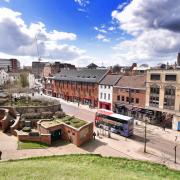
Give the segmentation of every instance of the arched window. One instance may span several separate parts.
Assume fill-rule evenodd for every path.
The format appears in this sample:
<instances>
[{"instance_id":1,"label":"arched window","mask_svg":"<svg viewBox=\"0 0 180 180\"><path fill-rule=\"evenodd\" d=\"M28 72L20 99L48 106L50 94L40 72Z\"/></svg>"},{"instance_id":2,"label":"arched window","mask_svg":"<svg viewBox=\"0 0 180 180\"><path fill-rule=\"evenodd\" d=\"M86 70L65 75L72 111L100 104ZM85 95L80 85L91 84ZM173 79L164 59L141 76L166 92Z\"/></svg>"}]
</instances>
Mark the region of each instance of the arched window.
<instances>
[{"instance_id":1,"label":"arched window","mask_svg":"<svg viewBox=\"0 0 180 180\"><path fill-rule=\"evenodd\" d=\"M167 109L174 110L175 102L175 92L176 90L174 86L167 86L165 87L164 96L164 109Z\"/></svg>"},{"instance_id":2,"label":"arched window","mask_svg":"<svg viewBox=\"0 0 180 180\"><path fill-rule=\"evenodd\" d=\"M155 85L151 85L150 88L150 93L149 106L155 107L159 107L159 101L160 87L158 85L154 84Z\"/></svg>"}]
</instances>

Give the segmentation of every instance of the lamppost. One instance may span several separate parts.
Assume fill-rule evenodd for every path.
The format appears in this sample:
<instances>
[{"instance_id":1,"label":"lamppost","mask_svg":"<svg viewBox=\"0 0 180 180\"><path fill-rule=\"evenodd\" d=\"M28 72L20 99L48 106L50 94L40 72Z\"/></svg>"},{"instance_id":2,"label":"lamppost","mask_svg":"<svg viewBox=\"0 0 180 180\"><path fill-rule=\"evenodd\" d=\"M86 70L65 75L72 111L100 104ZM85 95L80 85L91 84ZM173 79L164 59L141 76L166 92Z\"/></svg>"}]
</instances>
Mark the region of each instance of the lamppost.
<instances>
[{"instance_id":1,"label":"lamppost","mask_svg":"<svg viewBox=\"0 0 180 180\"><path fill-rule=\"evenodd\" d=\"M176 154L177 156L176 152L177 154L176 149L177 151L177 136L175 136L175 140L174 153L175 158L174 159L174 163L177 163L176 156L177 158Z\"/></svg>"},{"instance_id":2,"label":"lamppost","mask_svg":"<svg viewBox=\"0 0 180 180\"><path fill-rule=\"evenodd\" d=\"M146 147L147 145L147 118L145 118L145 120L144 124L145 122L144 126L145 124L144 131L144 153L147 153Z\"/></svg>"}]
</instances>

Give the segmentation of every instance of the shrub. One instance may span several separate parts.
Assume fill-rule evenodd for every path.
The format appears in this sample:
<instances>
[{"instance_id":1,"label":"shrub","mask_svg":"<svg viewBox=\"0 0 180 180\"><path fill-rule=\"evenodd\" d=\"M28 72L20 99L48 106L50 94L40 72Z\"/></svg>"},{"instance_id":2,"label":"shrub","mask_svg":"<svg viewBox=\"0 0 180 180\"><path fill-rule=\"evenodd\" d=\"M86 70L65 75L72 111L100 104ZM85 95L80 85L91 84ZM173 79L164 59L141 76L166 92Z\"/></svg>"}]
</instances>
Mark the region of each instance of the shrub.
<instances>
[{"instance_id":1,"label":"shrub","mask_svg":"<svg viewBox=\"0 0 180 180\"><path fill-rule=\"evenodd\" d=\"M53 114L52 112L42 112L41 117L43 119L47 119L45 118L49 119L52 118Z\"/></svg>"},{"instance_id":2,"label":"shrub","mask_svg":"<svg viewBox=\"0 0 180 180\"><path fill-rule=\"evenodd\" d=\"M31 128L29 127L25 127L21 130L24 132L30 132L31 130Z\"/></svg>"},{"instance_id":3,"label":"shrub","mask_svg":"<svg viewBox=\"0 0 180 180\"><path fill-rule=\"evenodd\" d=\"M66 114L62 111L57 111L55 114L56 117L59 118L63 118L65 115Z\"/></svg>"},{"instance_id":4,"label":"shrub","mask_svg":"<svg viewBox=\"0 0 180 180\"><path fill-rule=\"evenodd\" d=\"M39 113L26 113L26 115L25 113L23 117L26 119L41 119L41 114Z\"/></svg>"}]
</instances>

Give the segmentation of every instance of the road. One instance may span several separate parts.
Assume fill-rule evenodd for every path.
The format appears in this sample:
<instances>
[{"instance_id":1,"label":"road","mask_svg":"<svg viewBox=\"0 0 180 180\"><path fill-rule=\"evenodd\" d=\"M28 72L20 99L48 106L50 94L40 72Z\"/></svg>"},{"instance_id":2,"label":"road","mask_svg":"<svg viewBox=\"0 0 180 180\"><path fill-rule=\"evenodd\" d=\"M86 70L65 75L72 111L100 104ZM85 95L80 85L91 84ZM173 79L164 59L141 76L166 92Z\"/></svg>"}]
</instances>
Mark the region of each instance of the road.
<instances>
[{"instance_id":1,"label":"road","mask_svg":"<svg viewBox=\"0 0 180 180\"><path fill-rule=\"evenodd\" d=\"M174 139L171 141L160 136L159 133L163 132L161 131L163 130L155 131L152 129L148 129L148 125L147 127L147 148L149 147L156 150L160 151L165 158L171 157L171 160L175 159L174 158L174 143L173 141ZM66 103L61 102L62 108L64 112L70 115L73 115L79 118L89 121L94 121L95 113L88 110L79 108L75 106L70 105ZM144 143L144 126L142 125L135 125L134 136L131 138L135 141L138 141L138 143ZM180 145L177 149L177 157L179 157L180 159Z\"/></svg>"}]
</instances>

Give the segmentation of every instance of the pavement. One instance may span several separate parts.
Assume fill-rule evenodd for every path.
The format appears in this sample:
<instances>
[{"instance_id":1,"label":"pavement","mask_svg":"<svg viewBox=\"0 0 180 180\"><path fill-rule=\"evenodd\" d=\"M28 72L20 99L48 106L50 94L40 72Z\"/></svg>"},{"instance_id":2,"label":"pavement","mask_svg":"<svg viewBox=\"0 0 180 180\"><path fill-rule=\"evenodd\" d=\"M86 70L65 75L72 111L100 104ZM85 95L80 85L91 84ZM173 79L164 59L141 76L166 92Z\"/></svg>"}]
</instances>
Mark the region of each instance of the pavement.
<instances>
[{"instance_id":1,"label":"pavement","mask_svg":"<svg viewBox=\"0 0 180 180\"><path fill-rule=\"evenodd\" d=\"M127 157L125 158L133 159L149 161L167 165L168 167L173 168L180 170L180 133L169 129L163 130L162 128L147 124L147 153L144 153L144 123L139 121L137 126L135 122L134 136L131 138L127 138L111 133L111 138L107 138L107 132L102 132L102 130L95 128L96 133L101 131L100 136L93 140L87 143L80 147L76 147L75 145L71 144L61 145L57 143L51 147L43 149L19 150L17 148L17 138L8 134L0 133L0 150L2 150L2 160L16 159L23 158L38 156L60 155L64 154L91 153L100 154L104 156ZM80 118L90 121L94 121L96 109L89 109L89 106L81 105L78 107L77 103L73 103L65 101L61 99L60 100L63 109L66 113L70 115L74 115ZM174 163L174 156L175 136L177 136L177 164ZM48 96L43 95L40 97L47 98L53 98Z\"/></svg>"}]
</instances>

